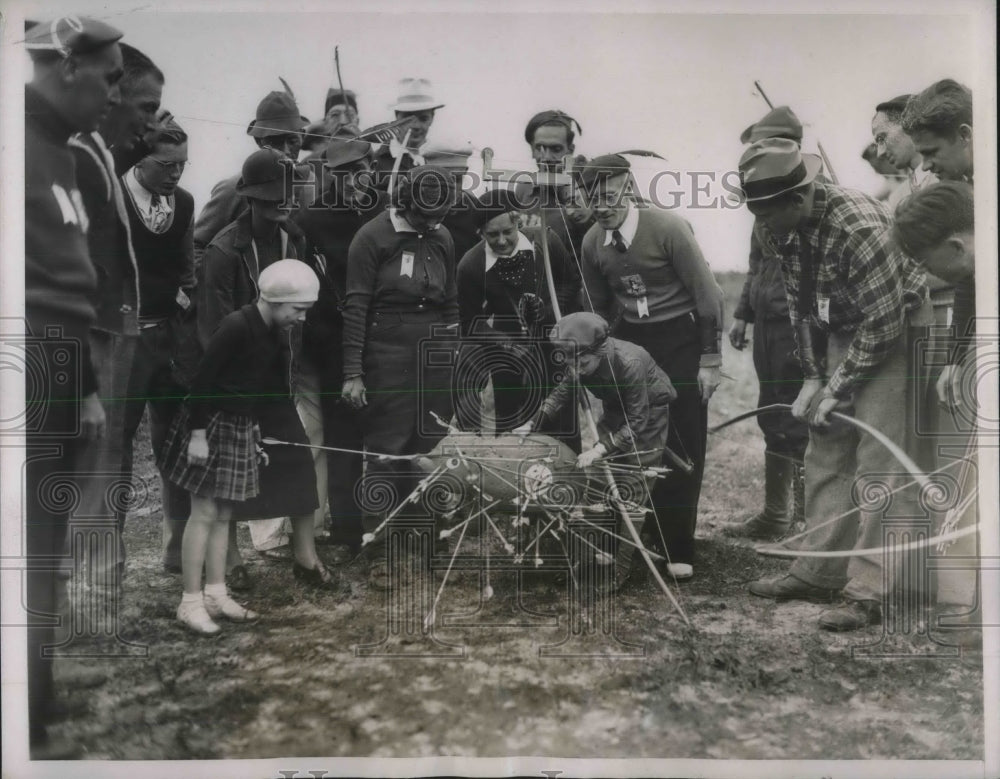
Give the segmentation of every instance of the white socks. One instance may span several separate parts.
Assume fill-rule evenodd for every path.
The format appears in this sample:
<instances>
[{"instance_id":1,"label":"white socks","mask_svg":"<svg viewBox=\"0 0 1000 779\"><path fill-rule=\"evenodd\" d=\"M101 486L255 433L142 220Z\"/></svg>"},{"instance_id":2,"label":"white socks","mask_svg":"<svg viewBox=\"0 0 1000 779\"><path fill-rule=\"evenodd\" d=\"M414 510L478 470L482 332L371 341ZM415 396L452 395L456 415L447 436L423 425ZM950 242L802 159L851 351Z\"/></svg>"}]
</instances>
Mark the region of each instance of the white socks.
<instances>
[{"instance_id":1,"label":"white socks","mask_svg":"<svg viewBox=\"0 0 1000 779\"><path fill-rule=\"evenodd\" d=\"M206 584L204 588L204 595L209 596L218 600L222 600L227 599L228 595L225 583L220 583L216 584Z\"/></svg>"}]
</instances>

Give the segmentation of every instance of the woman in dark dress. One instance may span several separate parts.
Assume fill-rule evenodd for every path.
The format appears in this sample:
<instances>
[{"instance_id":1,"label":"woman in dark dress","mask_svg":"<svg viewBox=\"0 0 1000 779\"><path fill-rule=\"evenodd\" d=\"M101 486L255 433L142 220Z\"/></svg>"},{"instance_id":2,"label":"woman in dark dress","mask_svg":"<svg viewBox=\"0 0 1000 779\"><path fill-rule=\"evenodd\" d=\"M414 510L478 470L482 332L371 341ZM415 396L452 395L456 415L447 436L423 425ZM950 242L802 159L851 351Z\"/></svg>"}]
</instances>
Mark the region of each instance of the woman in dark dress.
<instances>
[{"instance_id":1,"label":"woman in dark dress","mask_svg":"<svg viewBox=\"0 0 1000 779\"><path fill-rule=\"evenodd\" d=\"M458 266L458 292L463 344L455 379L459 425L465 429L480 429L480 394L489 379L493 383L496 433L510 431L532 418L558 377L561 367L553 360L554 350L545 333L556 322L543 261L542 234L538 228L523 228L518 199L508 189L489 190L480 197L475 211L482 240L465 254ZM556 296L561 312L571 311L580 291L579 278L559 238L549 229L546 236ZM575 404L570 403L558 416L548 421L544 432L559 438L578 451L579 445L575 422Z\"/></svg>"},{"instance_id":2,"label":"woman in dark dress","mask_svg":"<svg viewBox=\"0 0 1000 779\"><path fill-rule=\"evenodd\" d=\"M458 307L453 240L441 222L453 201L453 179L447 172L430 165L412 168L399 182L393 207L360 227L348 250L347 287L343 314L344 380L342 395L346 402L360 411L366 452L378 454L405 455L429 452L447 431L435 418L448 422L452 413L449 391L457 331ZM372 515L387 511L409 495L417 481L404 461L369 461L366 482L373 485L379 476L383 485L391 485L392 499L380 505L363 505L366 527L373 521Z\"/></svg>"}]
</instances>

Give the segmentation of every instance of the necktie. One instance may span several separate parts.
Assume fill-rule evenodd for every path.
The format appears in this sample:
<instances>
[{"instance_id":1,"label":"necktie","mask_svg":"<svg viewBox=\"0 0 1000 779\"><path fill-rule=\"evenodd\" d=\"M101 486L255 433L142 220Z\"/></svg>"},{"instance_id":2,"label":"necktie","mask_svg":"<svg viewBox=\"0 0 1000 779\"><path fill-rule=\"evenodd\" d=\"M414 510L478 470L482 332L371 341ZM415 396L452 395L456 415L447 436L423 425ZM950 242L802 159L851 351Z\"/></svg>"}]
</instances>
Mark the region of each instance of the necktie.
<instances>
[{"instance_id":1,"label":"necktie","mask_svg":"<svg viewBox=\"0 0 1000 779\"><path fill-rule=\"evenodd\" d=\"M150 212L150 229L155 232L160 232L165 224L170 214L170 210L159 194L154 193L151 195Z\"/></svg>"},{"instance_id":2,"label":"necktie","mask_svg":"<svg viewBox=\"0 0 1000 779\"><path fill-rule=\"evenodd\" d=\"M619 230L616 229L612 231L612 241L615 248L619 253L625 253L629 250Z\"/></svg>"}]
</instances>

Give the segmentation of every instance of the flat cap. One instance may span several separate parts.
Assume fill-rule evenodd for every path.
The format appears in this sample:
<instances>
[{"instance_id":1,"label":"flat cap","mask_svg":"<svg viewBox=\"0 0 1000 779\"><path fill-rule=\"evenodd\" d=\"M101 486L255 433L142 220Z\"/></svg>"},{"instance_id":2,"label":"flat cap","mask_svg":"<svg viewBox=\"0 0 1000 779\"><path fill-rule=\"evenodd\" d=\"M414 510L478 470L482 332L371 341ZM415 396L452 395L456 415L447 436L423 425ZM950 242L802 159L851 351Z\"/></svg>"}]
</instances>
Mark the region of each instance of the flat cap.
<instances>
[{"instance_id":1,"label":"flat cap","mask_svg":"<svg viewBox=\"0 0 1000 779\"><path fill-rule=\"evenodd\" d=\"M610 330L609 324L603 317L591 312L575 312L565 316L556 323L551 335L552 341L569 341L575 344L579 354L584 354L598 348L607 340Z\"/></svg>"},{"instance_id":2,"label":"flat cap","mask_svg":"<svg viewBox=\"0 0 1000 779\"><path fill-rule=\"evenodd\" d=\"M75 16L64 16L51 21L34 24L29 28L26 22L25 48L35 55L45 52L54 52L62 57L78 54L92 53L123 38L123 32L101 21L87 17Z\"/></svg>"},{"instance_id":3,"label":"flat cap","mask_svg":"<svg viewBox=\"0 0 1000 779\"><path fill-rule=\"evenodd\" d=\"M466 170L469 166L469 159L473 152L473 147L469 144L462 145L458 144L437 144L430 142L420 150L426 164L452 169Z\"/></svg>"}]
</instances>

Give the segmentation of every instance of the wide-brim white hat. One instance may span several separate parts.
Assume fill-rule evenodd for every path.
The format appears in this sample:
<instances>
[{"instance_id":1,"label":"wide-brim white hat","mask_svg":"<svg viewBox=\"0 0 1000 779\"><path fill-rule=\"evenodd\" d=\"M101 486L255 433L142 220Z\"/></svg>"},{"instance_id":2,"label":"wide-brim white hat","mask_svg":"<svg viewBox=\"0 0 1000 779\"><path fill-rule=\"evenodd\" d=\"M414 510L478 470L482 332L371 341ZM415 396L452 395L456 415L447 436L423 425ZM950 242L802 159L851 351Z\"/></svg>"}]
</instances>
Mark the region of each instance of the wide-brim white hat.
<instances>
[{"instance_id":1,"label":"wide-brim white hat","mask_svg":"<svg viewBox=\"0 0 1000 779\"><path fill-rule=\"evenodd\" d=\"M399 82L396 102L390 106L391 110L409 113L430 110L435 110L444 106L433 97L433 88L429 80L421 78L404 78Z\"/></svg>"}]
</instances>

